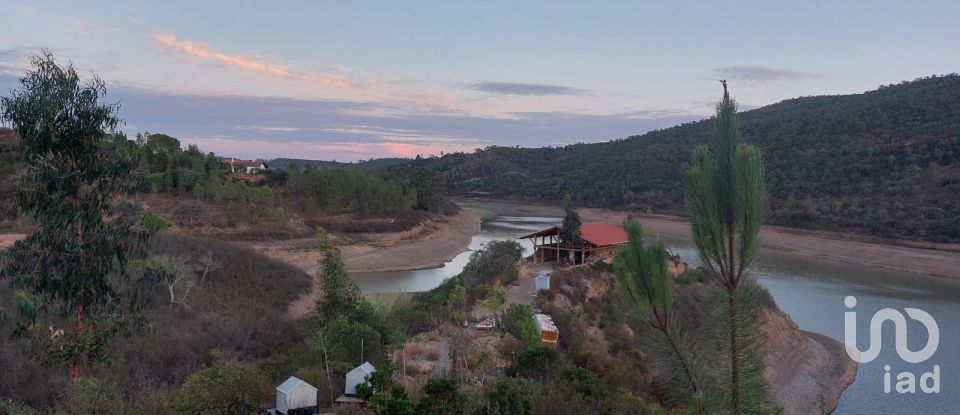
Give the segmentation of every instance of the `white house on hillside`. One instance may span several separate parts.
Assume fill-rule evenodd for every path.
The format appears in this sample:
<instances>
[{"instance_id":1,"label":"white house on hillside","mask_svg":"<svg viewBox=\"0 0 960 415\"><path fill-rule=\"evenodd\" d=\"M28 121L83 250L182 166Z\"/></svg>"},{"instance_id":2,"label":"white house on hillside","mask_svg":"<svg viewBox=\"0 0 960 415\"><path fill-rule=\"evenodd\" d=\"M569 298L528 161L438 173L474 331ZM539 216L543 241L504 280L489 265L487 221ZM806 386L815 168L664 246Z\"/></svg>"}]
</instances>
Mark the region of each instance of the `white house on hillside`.
<instances>
[{"instance_id":1,"label":"white house on hillside","mask_svg":"<svg viewBox=\"0 0 960 415\"><path fill-rule=\"evenodd\" d=\"M249 173L256 173L264 171L269 167L262 161L258 160L237 160L232 158L223 162L234 172Z\"/></svg>"}]
</instances>

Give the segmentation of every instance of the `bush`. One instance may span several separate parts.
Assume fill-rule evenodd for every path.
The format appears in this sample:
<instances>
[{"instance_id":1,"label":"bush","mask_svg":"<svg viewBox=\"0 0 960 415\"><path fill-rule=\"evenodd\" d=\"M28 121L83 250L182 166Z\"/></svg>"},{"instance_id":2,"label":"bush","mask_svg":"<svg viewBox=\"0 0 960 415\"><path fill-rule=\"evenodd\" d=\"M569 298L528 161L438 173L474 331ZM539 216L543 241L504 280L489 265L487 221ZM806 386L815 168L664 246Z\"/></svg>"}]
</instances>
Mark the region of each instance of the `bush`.
<instances>
[{"instance_id":1,"label":"bush","mask_svg":"<svg viewBox=\"0 0 960 415\"><path fill-rule=\"evenodd\" d=\"M240 415L257 413L264 398L264 384L260 373L252 366L234 361L219 361L211 367L205 368L191 375L183 385L174 400L174 407L178 414L189 415Z\"/></svg>"},{"instance_id":2,"label":"bush","mask_svg":"<svg viewBox=\"0 0 960 415\"><path fill-rule=\"evenodd\" d=\"M459 389L459 385L455 380L447 378L434 378L427 381L423 389L423 393L416 407L416 413L426 415L442 415L465 414L467 407L467 398Z\"/></svg>"},{"instance_id":3,"label":"bush","mask_svg":"<svg viewBox=\"0 0 960 415\"><path fill-rule=\"evenodd\" d=\"M485 407L480 409L489 409L489 413L500 414L533 415L533 405L535 384L529 380L506 377L500 377L488 385L484 390Z\"/></svg>"},{"instance_id":4,"label":"bush","mask_svg":"<svg viewBox=\"0 0 960 415\"><path fill-rule=\"evenodd\" d=\"M538 378L540 379L549 377L553 372L559 362L560 357L557 351L551 348L543 346L529 347L519 355L517 363L517 371L521 376L529 378Z\"/></svg>"},{"instance_id":5,"label":"bush","mask_svg":"<svg viewBox=\"0 0 960 415\"><path fill-rule=\"evenodd\" d=\"M506 330L515 336L516 338L529 347L540 345L540 337L535 323L532 318L533 314L532 308L528 304L514 303L507 310L503 317L502 322Z\"/></svg>"},{"instance_id":6,"label":"bush","mask_svg":"<svg viewBox=\"0 0 960 415\"><path fill-rule=\"evenodd\" d=\"M205 210L203 205L200 201L194 200L183 200L178 202L173 212L176 219L182 224L189 225L191 226L197 223Z\"/></svg>"},{"instance_id":7,"label":"bush","mask_svg":"<svg viewBox=\"0 0 960 415\"><path fill-rule=\"evenodd\" d=\"M142 217L140 222L140 226L147 232L152 235L160 232L168 228L169 225L168 222L161 217L151 212L146 212Z\"/></svg>"}]
</instances>

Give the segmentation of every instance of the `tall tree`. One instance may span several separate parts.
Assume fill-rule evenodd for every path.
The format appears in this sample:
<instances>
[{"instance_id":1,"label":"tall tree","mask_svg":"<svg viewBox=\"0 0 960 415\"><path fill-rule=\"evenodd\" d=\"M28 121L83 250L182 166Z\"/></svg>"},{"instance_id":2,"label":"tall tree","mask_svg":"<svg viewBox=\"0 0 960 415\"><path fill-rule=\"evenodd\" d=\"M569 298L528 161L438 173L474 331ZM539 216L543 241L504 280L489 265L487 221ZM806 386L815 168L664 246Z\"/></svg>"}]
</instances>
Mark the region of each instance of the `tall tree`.
<instances>
[{"instance_id":1,"label":"tall tree","mask_svg":"<svg viewBox=\"0 0 960 415\"><path fill-rule=\"evenodd\" d=\"M333 321L342 316L352 317L359 304L363 299L360 290L350 277L342 260L340 250L334 245L326 231L321 228L318 232L319 248L321 258L319 266L318 277L323 286L324 294L317 302L317 308L322 318L328 321Z\"/></svg>"},{"instance_id":2,"label":"tall tree","mask_svg":"<svg viewBox=\"0 0 960 415\"><path fill-rule=\"evenodd\" d=\"M669 255L664 244L659 241L646 246L643 241L643 232L640 222L635 219L628 219L624 224L628 237L628 242L617 253L614 259L613 266L618 282L619 289L626 302L638 316L644 319L659 337L655 343L656 349L661 350L669 364L667 375L668 384L673 387L675 397L682 399L693 397L696 401L702 399L699 369L695 363L694 347L689 340L683 327L682 317L676 316L673 307L673 287L668 268ZM703 401L696 402L702 413Z\"/></svg>"},{"instance_id":3,"label":"tall tree","mask_svg":"<svg viewBox=\"0 0 960 415\"><path fill-rule=\"evenodd\" d=\"M126 271L127 259L143 242L145 235L134 227L135 220L112 209L132 187L134 156L112 146L106 135L118 125L117 106L99 103L105 94L105 83L95 76L90 82L82 83L72 66L60 67L48 50L32 58L32 68L20 82L22 87L0 101L3 121L11 123L21 140L22 156L29 167L16 199L20 210L37 225L27 238L16 243L6 255L0 275L12 277L11 286L18 291L19 305L18 333L33 335L38 344L38 356L69 363L71 379L79 379L82 367L103 357L110 339L130 328L142 306L141 293L131 281Z\"/></svg>"},{"instance_id":4,"label":"tall tree","mask_svg":"<svg viewBox=\"0 0 960 415\"><path fill-rule=\"evenodd\" d=\"M561 244L566 247L571 248L581 248L583 245L581 234L581 229L582 221L578 213L573 206L571 195L567 193L564 200L564 206L565 216L562 223L562 229L560 235Z\"/></svg>"},{"instance_id":5,"label":"tall tree","mask_svg":"<svg viewBox=\"0 0 960 415\"><path fill-rule=\"evenodd\" d=\"M755 147L743 142L741 137L736 103L730 98L725 81L721 81L724 89L722 100L717 106L714 119L716 136L708 145L702 145L694 150L691 162L684 166L686 193L686 209L692 232L692 237L703 266L719 282L726 294L728 345L725 351L728 355L729 375L730 407L734 414L745 413L742 400L744 390L752 385L754 380L744 376L746 346L740 341L750 334L741 332L746 320L754 320L756 315L742 315L743 308L738 299L745 271L755 260L759 244L759 230L763 220L765 203L765 190L761 152Z\"/></svg>"}]
</instances>

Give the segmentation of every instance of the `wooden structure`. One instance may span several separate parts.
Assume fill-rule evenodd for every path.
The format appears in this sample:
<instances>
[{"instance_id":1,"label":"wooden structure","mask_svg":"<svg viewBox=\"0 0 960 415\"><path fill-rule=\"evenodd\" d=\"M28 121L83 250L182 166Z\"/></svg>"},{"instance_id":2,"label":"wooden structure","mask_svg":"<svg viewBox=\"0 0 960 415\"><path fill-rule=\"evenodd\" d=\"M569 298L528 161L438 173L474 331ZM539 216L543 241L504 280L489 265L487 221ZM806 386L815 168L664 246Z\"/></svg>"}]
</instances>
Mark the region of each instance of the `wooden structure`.
<instances>
[{"instance_id":1,"label":"wooden structure","mask_svg":"<svg viewBox=\"0 0 960 415\"><path fill-rule=\"evenodd\" d=\"M626 243L628 239L627 235L622 227L604 223L583 223L581 227L581 238L585 244L582 248L566 247L562 246L560 236L563 227L559 225L523 236L518 239L529 239L533 243L534 249L533 257L537 262L550 261L559 261L566 258L576 264L607 258L613 256L619 246Z\"/></svg>"},{"instance_id":2,"label":"wooden structure","mask_svg":"<svg viewBox=\"0 0 960 415\"><path fill-rule=\"evenodd\" d=\"M550 316L545 314L534 314L533 318L535 322L540 338L542 345L547 347L556 348L559 337L559 332L555 324Z\"/></svg>"}]
</instances>

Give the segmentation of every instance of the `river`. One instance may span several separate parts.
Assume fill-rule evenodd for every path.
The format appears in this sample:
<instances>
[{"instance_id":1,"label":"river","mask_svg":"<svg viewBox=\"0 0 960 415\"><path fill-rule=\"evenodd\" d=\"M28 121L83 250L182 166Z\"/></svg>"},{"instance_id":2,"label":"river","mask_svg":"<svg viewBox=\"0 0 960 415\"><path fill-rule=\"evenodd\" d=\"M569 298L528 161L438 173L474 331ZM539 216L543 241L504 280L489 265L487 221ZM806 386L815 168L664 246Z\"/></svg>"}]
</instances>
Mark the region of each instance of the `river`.
<instances>
[{"instance_id":1,"label":"river","mask_svg":"<svg viewBox=\"0 0 960 415\"><path fill-rule=\"evenodd\" d=\"M802 256L772 249L763 249L751 271L761 284L768 289L779 307L790 316L802 329L823 334L842 341L844 334L844 312L856 311L858 319L858 346L862 351L868 348L870 319L876 311L886 308L902 311L906 308L917 308L927 312L937 321L940 334L939 348L930 360L912 365L901 359L895 348L896 340L893 323L884 323L882 331L882 350L874 361L860 365L856 380L844 393L834 414L960 414L960 382L958 376L960 369L960 280L886 270L854 264ZM353 278L365 293L408 291L416 292L429 290L460 271L469 260L471 253L493 240L510 239L559 223L560 218L540 217L497 216L484 221L480 234L473 237L468 250L460 254L440 268L420 270L353 274ZM686 239L663 237L671 250L680 255L683 261L695 267L699 261L691 243ZM920 350L928 340L923 324L908 318L907 343L910 350ZM939 392L927 394L919 386L922 375L933 370L934 364L939 366ZM897 376L902 372L908 372L914 375L918 383L914 393L901 394L896 392ZM884 391L885 368L890 365L890 394ZM843 302L847 296L854 296L858 302L853 309L848 309ZM521 240L528 254L531 248L529 241Z\"/></svg>"}]
</instances>

